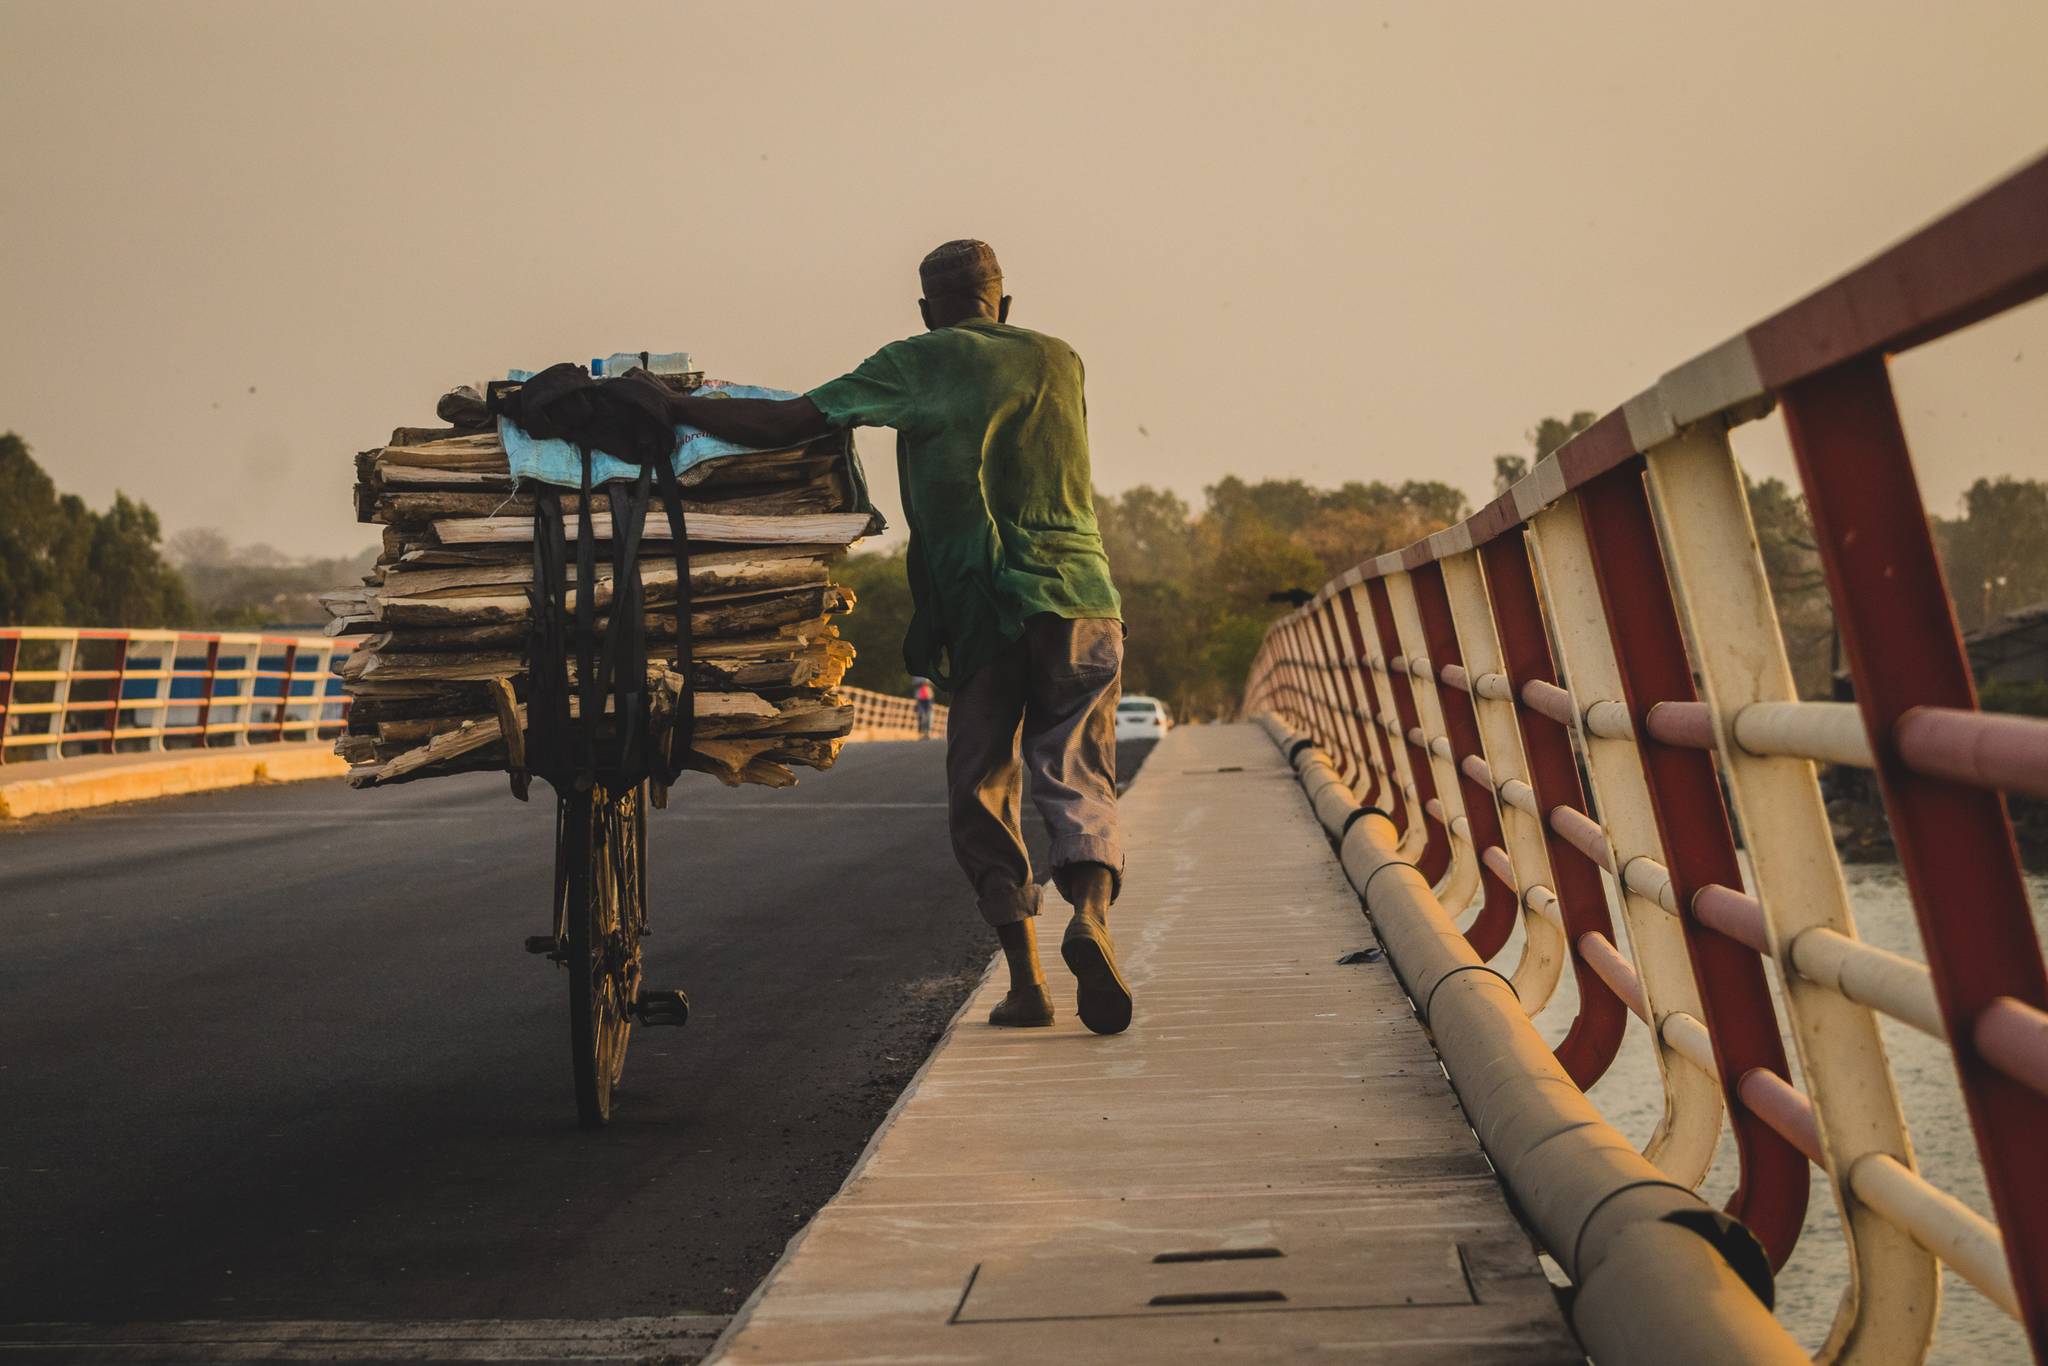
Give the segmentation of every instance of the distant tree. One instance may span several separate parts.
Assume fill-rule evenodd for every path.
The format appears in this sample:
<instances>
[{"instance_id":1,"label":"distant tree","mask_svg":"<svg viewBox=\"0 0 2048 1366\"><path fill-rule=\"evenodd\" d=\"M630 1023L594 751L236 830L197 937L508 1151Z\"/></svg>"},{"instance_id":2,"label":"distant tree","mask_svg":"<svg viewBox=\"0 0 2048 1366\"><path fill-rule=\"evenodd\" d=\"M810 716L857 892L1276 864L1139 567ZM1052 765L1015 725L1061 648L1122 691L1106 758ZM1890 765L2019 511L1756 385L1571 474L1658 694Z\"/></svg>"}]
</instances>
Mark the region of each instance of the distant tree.
<instances>
[{"instance_id":1,"label":"distant tree","mask_svg":"<svg viewBox=\"0 0 2048 1366\"><path fill-rule=\"evenodd\" d=\"M166 557L179 570L188 574L234 563L236 552L232 542L216 527L186 529L169 537L165 546Z\"/></svg>"},{"instance_id":2,"label":"distant tree","mask_svg":"<svg viewBox=\"0 0 2048 1366\"><path fill-rule=\"evenodd\" d=\"M903 644L912 613L912 601L906 573L906 552L900 547L892 552L852 554L834 568L834 579L854 591L858 604L851 615L836 619L843 636L854 646L857 655L845 678L848 685L904 696L911 690L910 676L903 663Z\"/></svg>"},{"instance_id":3,"label":"distant tree","mask_svg":"<svg viewBox=\"0 0 2048 1366\"><path fill-rule=\"evenodd\" d=\"M1293 536L1261 521L1235 528L1204 526L1204 553L1200 584L1223 610L1271 615L1265 607L1272 592L1292 587L1317 588L1325 576L1320 560Z\"/></svg>"},{"instance_id":4,"label":"distant tree","mask_svg":"<svg viewBox=\"0 0 2048 1366\"><path fill-rule=\"evenodd\" d=\"M1365 559L1402 547L1458 521L1470 512L1463 493L1449 485L1433 481L1410 481L1401 485L1349 483L1325 496L1321 506L1295 530L1295 539L1317 556L1327 579Z\"/></svg>"},{"instance_id":5,"label":"distant tree","mask_svg":"<svg viewBox=\"0 0 2048 1366\"><path fill-rule=\"evenodd\" d=\"M217 528L193 528L174 534L167 543L167 555L183 576L201 621L211 626L273 629L317 627L327 619L318 595L359 582L373 568L379 552L373 545L353 556L292 558L268 544L237 546Z\"/></svg>"},{"instance_id":6,"label":"distant tree","mask_svg":"<svg viewBox=\"0 0 2048 1366\"><path fill-rule=\"evenodd\" d=\"M94 518L86 569L74 585L74 599L82 624L151 626L192 623L192 606L182 580L161 556L159 519L146 505L117 493L112 508Z\"/></svg>"},{"instance_id":7,"label":"distant tree","mask_svg":"<svg viewBox=\"0 0 2048 1366\"><path fill-rule=\"evenodd\" d=\"M1493 491L1496 497L1504 493L1528 474L1531 461L1526 456L1514 454L1501 454L1494 457Z\"/></svg>"},{"instance_id":8,"label":"distant tree","mask_svg":"<svg viewBox=\"0 0 2048 1366\"><path fill-rule=\"evenodd\" d=\"M69 606L67 568L63 562L66 510L61 507L53 482L33 459L26 443L12 432L0 436L0 624L57 623L65 619Z\"/></svg>"},{"instance_id":9,"label":"distant tree","mask_svg":"<svg viewBox=\"0 0 2048 1366\"><path fill-rule=\"evenodd\" d=\"M0 435L0 621L22 624L101 626L152 626L190 624L193 612L181 580L162 558L158 518L146 505L118 493L107 513L93 514L76 495L60 495L17 434Z\"/></svg>"},{"instance_id":10,"label":"distant tree","mask_svg":"<svg viewBox=\"0 0 2048 1366\"><path fill-rule=\"evenodd\" d=\"M1298 479L1261 481L1251 484L1235 476L1228 476L1205 490L1205 521L1213 523L1227 536L1254 523L1285 531L1297 527L1322 504L1325 495Z\"/></svg>"},{"instance_id":11,"label":"distant tree","mask_svg":"<svg viewBox=\"0 0 2048 1366\"><path fill-rule=\"evenodd\" d=\"M1096 515L1115 581L1121 585L1150 581L1183 581L1193 565L1193 538L1190 509L1185 501L1170 491L1140 485L1117 496L1095 494Z\"/></svg>"},{"instance_id":12,"label":"distant tree","mask_svg":"<svg viewBox=\"0 0 2048 1366\"><path fill-rule=\"evenodd\" d=\"M1824 697L1830 694L1835 661L1835 621L1805 500L1776 477L1759 482L1745 478L1750 512L1796 687L1802 697Z\"/></svg>"},{"instance_id":13,"label":"distant tree","mask_svg":"<svg viewBox=\"0 0 2048 1366\"><path fill-rule=\"evenodd\" d=\"M1126 625L1124 690L1162 698L1180 715L1200 714L1205 700L1220 705L1221 697L1207 659L1208 646L1215 627L1209 603L1198 586L1187 581L1143 578L1119 585Z\"/></svg>"},{"instance_id":14,"label":"distant tree","mask_svg":"<svg viewBox=\"0 0 2048 1366\"><path fill-rule=\"evenodd\" d=\"M1598 414L1580 409L1564 419L1545 417L1524 435L1533 447L1536 459L1540 460L1553 452L1574 436L1590 427L1598 420Z\"/></svg>"},{"instance_id":15,"label":"distant tree","mask_svg":"<svg viewBox=\"0 0 2048 1366\"><path fill-rule=\"evenodd\" d=\"M1979 629L2016 609L2048 601L2048 481L2005 478L1976 480L1963 495L1963 517L1956 519L1935 518L1934 528L1959 620L1965 630Z\"/></svg>"}]
</instances>

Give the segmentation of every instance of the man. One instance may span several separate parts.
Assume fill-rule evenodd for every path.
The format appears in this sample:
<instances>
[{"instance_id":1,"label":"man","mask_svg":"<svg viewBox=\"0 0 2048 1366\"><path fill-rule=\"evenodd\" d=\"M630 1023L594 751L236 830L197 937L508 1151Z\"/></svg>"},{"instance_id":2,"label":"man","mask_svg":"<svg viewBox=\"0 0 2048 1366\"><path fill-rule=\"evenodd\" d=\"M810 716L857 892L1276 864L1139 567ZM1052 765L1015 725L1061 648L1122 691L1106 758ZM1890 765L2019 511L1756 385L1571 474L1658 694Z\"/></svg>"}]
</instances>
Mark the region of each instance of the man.
<instances>
[{"instance_id":1,"label":"man","mask_svg":"<svg viewBox=\"0 0 2048 1366\"><path fill-rule=\"evenodd\" d=\"M913 694L915 705L915 718L921 741L930 737L934 721L935 705L935 691L929 680L919 676L915 681Z\"/></svg>"},{"instance_id":2,"label":"man","mask_svg":"<svg viewBox=\"0 0 2048 1366\"><path fill-rule=\"evenodd\" d=\"M1131 993L1118 970L1107 922L1124 870L1116 807L1114 721L1122 659L1121 609L1093 513L1081 360L1066 343L1007 323L1011 304L992 248L964 239L935 248L920 264L924 334L887 345L850 373L795 399L780 401L685 396L674 400L675 418L727 439L765 448L787 447L851 425L895 427L904 507L911 532L908 565L915 610L905 644L906 667L953 689L946 751L953 849L1004 949L1011 986L989 1021L998 1026L1045 1026L1054 1022L1051 998L1038 964L1034 926L1040 899L1020 829L1022 760L1031 767L1035 802L1051 832L1054 881L1075 912L1062 938L1062 957L1076 978L1078 1015L1095 1033L1120 1033L1131 1021Z\"/></svg>"}]
</instances>

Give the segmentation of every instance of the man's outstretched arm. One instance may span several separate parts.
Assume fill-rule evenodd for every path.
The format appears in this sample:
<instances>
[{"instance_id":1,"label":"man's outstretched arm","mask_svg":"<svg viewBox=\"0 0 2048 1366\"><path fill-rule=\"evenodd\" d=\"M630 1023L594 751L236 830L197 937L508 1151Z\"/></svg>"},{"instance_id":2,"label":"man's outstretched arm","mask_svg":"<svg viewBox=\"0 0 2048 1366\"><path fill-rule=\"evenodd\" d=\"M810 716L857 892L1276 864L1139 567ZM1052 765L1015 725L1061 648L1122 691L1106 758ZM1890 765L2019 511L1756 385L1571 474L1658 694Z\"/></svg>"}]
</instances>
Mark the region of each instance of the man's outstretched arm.
<instances>
[{"instance_id":1,"label":"man's outstretched arm","mask_svg":"<svg viewBox=\"0 0 2048 1366\"><path fill-rule=\"evenodd\" d=\"M715 398L693 395L679 395L669 399L671 414L676 422L694 426L719 438L755 448L778 449L796 446L828 434L833 428L809 397L786 399Z\"/></svg>"}]
</instances>

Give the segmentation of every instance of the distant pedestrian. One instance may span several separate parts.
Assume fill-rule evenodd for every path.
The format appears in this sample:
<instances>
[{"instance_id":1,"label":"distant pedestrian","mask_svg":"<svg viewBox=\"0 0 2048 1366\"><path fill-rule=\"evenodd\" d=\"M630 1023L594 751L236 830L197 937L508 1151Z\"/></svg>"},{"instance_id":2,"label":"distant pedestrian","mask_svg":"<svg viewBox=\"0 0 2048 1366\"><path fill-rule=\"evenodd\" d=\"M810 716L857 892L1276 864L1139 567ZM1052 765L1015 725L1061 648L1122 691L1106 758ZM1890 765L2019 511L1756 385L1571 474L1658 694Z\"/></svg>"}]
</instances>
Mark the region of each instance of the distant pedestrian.
<instances>
[{"instance_id":1,"label":"distant pedestrian","mask_svg":"<svg viewBox=\"0 0 2048 1366\"><path fill-rule=\"evenodd\" d=\"M1031 768L1034 800L1050 832L1054 883L1076 911L1062 938L1061 955L1078 981L1077 1010L1087 1028L1107 1035L1129 1026L1133 1000L1116 964L1107 919L1124 873L1116 797L1114 725L1123 653L1121 607L1093 510L1082 362L1065 341L1008 323L1011 302L991 247L960 239L935 248L919 266L926 333L888 344L848 374L789 401L677 397L671 402L677 420L748 445L783 449L853 425L894 427L909 539L907 562L915 608L905 645L906 666L950 688L947 754L950 824L955 853L1006 956L1011 988L989 1021L1004 1026L1049 1026L1053 1005L1038 963L1034 928L1041 898L1021 831L1023 769Z\"/></svg>"},{"instance_id":2,"label":"distant pedestrian","mask_svg":"<svg viewBox=\"0 0 2048 1366\"><path fill-rule=\"evenodd\" d=\"M935 693L929 679L918 678L913 694L916 708L916 719L920 740L929 739L932 733L935 707Z\"/></svg>"}]
</instances>

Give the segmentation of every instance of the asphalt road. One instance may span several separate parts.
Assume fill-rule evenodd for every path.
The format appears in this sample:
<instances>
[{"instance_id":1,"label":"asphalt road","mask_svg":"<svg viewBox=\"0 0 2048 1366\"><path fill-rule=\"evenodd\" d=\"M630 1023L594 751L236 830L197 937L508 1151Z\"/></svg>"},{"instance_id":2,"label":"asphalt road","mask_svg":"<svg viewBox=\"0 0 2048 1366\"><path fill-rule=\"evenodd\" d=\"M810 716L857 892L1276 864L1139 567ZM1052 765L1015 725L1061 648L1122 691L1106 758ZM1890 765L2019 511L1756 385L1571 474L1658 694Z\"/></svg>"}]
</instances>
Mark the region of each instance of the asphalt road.
<instances>
[{"instance_id":1,"label":"asphalt road","mask_svg":"<svg viewBox=\"0 0 2048 1366\"><path fill-rule=\"evenodd\" d=\"M692 779L668 811L651 813L649 980L689 990L694 1016L683 1030L637 1030L609 1130L579 1131L569 1081L566 986L560 969L523 951L524 936L547 931L552 804L517 805L494 774L439 780L370 793L323 781L221 792L41 820L0 833L0 1322L149 1323L188 1319L589 1318L731 1311L840 1180L993 951L945 842L939 744L850 745L837 768L786 792L729 791Z\"/></svg>"}]
</instances>

